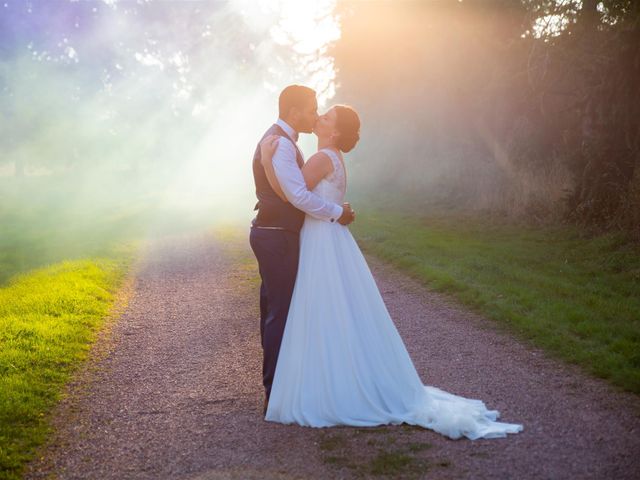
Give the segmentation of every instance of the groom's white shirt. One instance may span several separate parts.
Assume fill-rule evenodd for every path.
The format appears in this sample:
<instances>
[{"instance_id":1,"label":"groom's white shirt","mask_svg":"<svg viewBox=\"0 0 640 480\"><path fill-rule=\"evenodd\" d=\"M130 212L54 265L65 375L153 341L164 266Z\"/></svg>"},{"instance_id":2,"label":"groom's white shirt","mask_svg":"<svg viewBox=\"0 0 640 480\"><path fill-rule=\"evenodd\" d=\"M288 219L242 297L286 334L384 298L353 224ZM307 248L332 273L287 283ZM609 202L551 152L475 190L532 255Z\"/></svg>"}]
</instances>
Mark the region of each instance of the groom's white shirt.
<instances>
[{"instance_id":1,"label":"groom's white shirt","mask_svg":"<svg viewBox=\"0 0 640 480\"><path fill-rule=\"evenodd\" d=\"M302 155L296 144L287 138L281 137L278 142L277 148L273 157L273 163L275 174L285 195L291 204L300 210L318 219L333 222L337 221L343 212L342 206L326 201L317 195L308 190L301 170L296 161L296 149ZM293 139L297 139L298 135L296 131L280 118L276 123Z\"/></svg>"}]
</instances>

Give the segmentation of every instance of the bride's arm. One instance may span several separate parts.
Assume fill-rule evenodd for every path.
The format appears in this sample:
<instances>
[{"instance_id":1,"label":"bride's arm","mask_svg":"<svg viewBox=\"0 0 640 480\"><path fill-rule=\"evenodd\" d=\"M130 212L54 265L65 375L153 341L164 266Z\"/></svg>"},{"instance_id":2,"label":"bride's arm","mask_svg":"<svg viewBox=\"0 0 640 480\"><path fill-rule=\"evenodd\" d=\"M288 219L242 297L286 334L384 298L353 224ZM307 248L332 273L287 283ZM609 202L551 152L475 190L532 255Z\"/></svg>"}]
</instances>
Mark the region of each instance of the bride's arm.
<instances>
[{"instance_id":1,"label":"bride's arm","mask_svg":"<svg viewBox=\"0 0 640 480\"><path fill-rule=\"evenodd\" d=\"M331 160L328 155L322 152L317 152L305 163L302 169L303 176L308 189L313 190L318 183L326 176L332 172L334 168Z\"/></svg>"},{"instance_id":2,"label":"bride's arm","mask_svg":"<svg viewBox=\"0 0 640 480\"><path fill-rule=\"evenodd\" d=\"M261 154L261 162L266 174L267 180L274 191L285 203L289 203L277 179L272 162L273 156L277 148L278 142L280 137L277 135L270 135L263 140L260 144Z\"/></svg>"}]
</instances>

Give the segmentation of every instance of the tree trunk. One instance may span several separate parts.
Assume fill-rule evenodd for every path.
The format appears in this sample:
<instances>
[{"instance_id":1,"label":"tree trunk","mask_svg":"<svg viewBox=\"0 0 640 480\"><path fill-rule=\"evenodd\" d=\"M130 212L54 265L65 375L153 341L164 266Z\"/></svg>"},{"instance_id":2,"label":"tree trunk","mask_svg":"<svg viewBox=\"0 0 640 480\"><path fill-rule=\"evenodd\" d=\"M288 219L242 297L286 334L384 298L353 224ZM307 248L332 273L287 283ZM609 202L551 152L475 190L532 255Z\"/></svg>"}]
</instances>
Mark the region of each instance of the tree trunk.
<instances>
[{"instance_id":1,"label":"tree trunk","mask_svg":"<svg viewBox=\"0 0 640 480\"><path fill-rule=\"evenodd\" d=\"M579 15L578 21L583 34L588 35L592 35L596 31L601 19L601 13L597 10L598 0L583 0L583 5Z\"/></svg>"}]
</instances>

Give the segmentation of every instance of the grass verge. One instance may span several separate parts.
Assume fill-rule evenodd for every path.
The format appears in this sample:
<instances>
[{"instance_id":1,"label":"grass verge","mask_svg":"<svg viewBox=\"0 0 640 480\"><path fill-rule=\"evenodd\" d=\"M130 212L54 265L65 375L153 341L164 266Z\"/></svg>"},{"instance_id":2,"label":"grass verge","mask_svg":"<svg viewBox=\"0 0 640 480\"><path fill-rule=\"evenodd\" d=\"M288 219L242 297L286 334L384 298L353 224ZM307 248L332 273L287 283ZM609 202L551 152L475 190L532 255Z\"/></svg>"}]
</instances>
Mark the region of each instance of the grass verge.
<instances>
[{"instance_id":1,"label":"grass verge","mask_svg":"<svg viewBox=\"0 0 640 480\"><path fill-rule=\"evenodd\" d=\"M88 353L91 344L113 305L115 294L124 279L132 258L133 249L127 255L124 249L118 259L99 259L67 261L14 277L6 286L0 289L0 479L19 479L25 465L32 457L37 446L44 442L49 431L49 413L60 397L64 386L71 374Z\"/></svg>"},{"instance_id":2,"label":"grass verge","mask_svg":"<svg viewBox=\"0 0 640 480\"><path fill-rule=\"evenodd\" d=\"M473 308L548 351L631 392L640 393L640 248L620 235L609 234L585 239L577 230L568 227L536 228L506 224L477 217L441 215L420 216L386 211L359 213L357 222L351 228L364 250L394 264L435 289L452 295L464 304Z\"/></svg>"}]
</instances>

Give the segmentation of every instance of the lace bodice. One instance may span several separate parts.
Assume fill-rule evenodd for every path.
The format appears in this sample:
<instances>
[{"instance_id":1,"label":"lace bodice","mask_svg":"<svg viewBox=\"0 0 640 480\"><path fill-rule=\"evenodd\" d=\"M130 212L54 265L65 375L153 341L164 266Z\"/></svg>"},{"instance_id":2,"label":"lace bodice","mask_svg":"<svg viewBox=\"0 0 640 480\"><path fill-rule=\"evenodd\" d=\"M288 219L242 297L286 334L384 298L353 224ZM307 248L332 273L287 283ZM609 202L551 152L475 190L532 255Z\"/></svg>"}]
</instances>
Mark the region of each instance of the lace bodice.
<instances>
[{"instance_id":1,"label":"lace bodice","mask_svg":"<svg viewBox=\"0 0 640 480\"><path fill-rule=\"evenodd\" d=\"M346 191L346 174L343 163L336 153L332 150L327 148L319 150L326 154L331 159L334 169L331 173L321 180L313 190L313 192L326 200L333 202L339 205L343 203Z\"/></svg>"}]
</instances>

